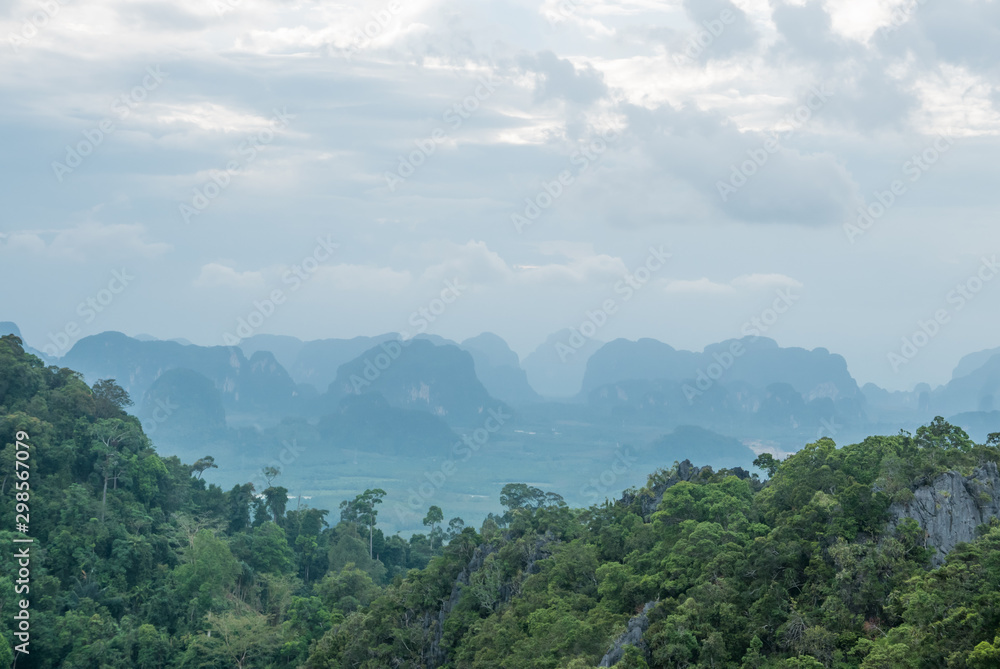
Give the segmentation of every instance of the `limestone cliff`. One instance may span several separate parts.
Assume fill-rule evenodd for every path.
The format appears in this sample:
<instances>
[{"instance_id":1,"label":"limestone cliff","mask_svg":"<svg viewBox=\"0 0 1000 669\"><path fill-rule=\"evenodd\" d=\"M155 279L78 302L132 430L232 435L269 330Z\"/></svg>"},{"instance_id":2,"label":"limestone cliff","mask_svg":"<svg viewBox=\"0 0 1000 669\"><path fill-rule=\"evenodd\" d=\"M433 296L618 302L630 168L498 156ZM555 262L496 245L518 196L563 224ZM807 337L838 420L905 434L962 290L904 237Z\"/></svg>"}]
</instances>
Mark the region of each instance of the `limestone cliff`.
<instances>
[{"instance_id":1,"label":"limestone cliff","mask_svg":"<svg viewBox=\"0 0 1000 669\"><path fill-rule=\"evenodd\" d=\"M649 626L648 614L657 603L656 601L646 603L641 613L630 619L626 631L614 641L611 648L602 659L598 667L612 667L620 661L624 654L625 646L631 645L636 647L645 654L647 653L646 646L643 640L643 635Z\"/></svg>"},{"instance_id":2,"label":"limestone cliff","mask_svg":"<svg viewBox=\"0 0 1000 669\"><path fill-rule=\"evenodd\" d=\"M906 518L913 518L925 532L926 545L937 550L931 561L936 566L943 563L946 555L959 543L971 541L976 538L976 527L1000 515L1000 472L996 463L991 462L976 468L969 477L953 471L941 474L930 483L914 490L914 498L909 503L895 503L889 508L891 526L895 527Z\"/></svg>"}]
</instances>

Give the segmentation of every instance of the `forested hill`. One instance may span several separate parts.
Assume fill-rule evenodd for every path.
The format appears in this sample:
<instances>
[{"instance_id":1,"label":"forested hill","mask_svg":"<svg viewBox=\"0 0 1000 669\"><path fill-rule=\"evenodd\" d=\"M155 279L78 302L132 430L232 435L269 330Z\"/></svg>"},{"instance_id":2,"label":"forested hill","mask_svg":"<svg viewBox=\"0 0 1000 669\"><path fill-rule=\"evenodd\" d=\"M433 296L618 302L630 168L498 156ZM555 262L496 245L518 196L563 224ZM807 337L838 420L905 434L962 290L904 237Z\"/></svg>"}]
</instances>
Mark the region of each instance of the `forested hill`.
<instances>
[{"instance_id":1,"label":"forested hill","mask_svg":"<svg viewBox=\"0 0 1000 669\"><path fill-rule=\"evenodd\" d=\"M569 509L560 496L522 484L505 485L496 512L476 531L454 518L445 530L442 510L432 506L425 521L430 531L406 541L378 530L379 489L362 491L335 511L290 507L276 471L226 492L201 477L215 463L209 456L191 465L158 456L137 422L123 411L131 400L112 380L89 387L73 371L44 366L13 336L0 338L0 542L1 667L12 662L14 615L24 594L15 594L15 489L26 491L15 471L18 432L27 433L31 507L30 655L18 655L17 667L259 668L300 667L332 669L432 668L589 669L596 666L749 668L792 667L1000 667L1000 522L989 519L1000 506L1000 434L979 446L941 419L911 434L875 438L839 449L828 438L809 445L782 463L763 455L757 462L768 481L739 469L716 471L681 463L653 474L645 487L589 509Z\"/></svg>"},{"instance_id":2,"label":"forested hill","mask_svg":"<svg viewBox=\"0 0 1000 669\"><path fill-rule=\"evenodd\" d=\"M90 388L71 370L44 366L40 359L25 352L18 337L0 337L0 542L4 547L0 555L0 668L12 665L14 617L21 599L30 599L30 654L19 654L16 666L45 668L296 667L305 662L312 642L373 598L392 577L424 565L440 551L447 534L436 520L430 535L416 535L408 542L396 536L384 537L377 525L377 505L381 491L365 491L342 505L336 527L328 527L328 509L288 508L287 493L269 470L257 481L225 491L201 479L204 471L217 465L210 455L191 465L158 456L136 419L123 411L132 401L112 380L100 381ZM32 543L30 593L14 593L18 567L13 544L17 503L28 503ZM15 471L17 440L29 445L27 487ZM448 529L462 531L457 518Z\"/></svg>"}]
</instances>

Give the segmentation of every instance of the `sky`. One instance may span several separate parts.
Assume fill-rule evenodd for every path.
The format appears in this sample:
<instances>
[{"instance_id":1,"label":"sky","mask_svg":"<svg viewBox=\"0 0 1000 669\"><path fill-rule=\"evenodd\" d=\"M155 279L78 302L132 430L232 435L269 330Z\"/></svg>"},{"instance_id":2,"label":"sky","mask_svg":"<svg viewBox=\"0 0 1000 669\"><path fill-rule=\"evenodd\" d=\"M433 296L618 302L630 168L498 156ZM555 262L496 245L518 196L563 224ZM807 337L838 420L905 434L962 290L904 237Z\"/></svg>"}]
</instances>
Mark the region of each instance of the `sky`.
<instances>
[{"instance_id":1,"label":"sky","mask_svg":"<svg viewBox=\"0 0 1000 669\"><path fill-rule=\"evenodd\" d=\"M645 0L410 0L337 3L288 0L0 0L0 171L6 195L0 221L0 320L16 321L29 344L66 349L81 337L110 329L217 346L250 333L288 334L307 339L424 331L460 340L488 330L504 337L523 358L555 331L584 324L599 339L652 337L691 351L756 330L785 346L822 347L844 356L855 378L895 390L945 382L966 353L998 346L998 132L1000 128L1000 3L996 0L661 1Z\"/></svg>"}]
</instances>

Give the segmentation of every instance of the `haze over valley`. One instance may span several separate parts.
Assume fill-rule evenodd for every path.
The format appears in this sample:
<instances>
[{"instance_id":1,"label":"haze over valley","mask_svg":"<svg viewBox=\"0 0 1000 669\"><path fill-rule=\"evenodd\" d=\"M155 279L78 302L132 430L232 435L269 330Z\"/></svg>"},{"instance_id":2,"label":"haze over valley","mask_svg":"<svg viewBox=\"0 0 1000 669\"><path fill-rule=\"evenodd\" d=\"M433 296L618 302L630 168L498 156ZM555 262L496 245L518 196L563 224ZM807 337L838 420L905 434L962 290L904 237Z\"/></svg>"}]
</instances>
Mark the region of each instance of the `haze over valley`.
<instances>
[{"instance_id":1,"label":"haze over valley","mask_svg":"<svg viewBox=\"0 0 1000 669\"><path fill-rule=\"evenodd\" d=\"M135 400L134 410L159 452L192 462L211 454L219 465L204 477L225 487L260 479L263 467L278 466L292 503L331 509L358 490L377 487L387 491L386 529L407 534L420 530L427 506L437 505L473 524L483 521L503 485L519 481L559 493L572 505L596 504L644 481L649 471L688 459L707 466L753 468L753 460L763 452L782 457L823 436L851 444L870 434L911 431L940 414L981 442L1000 425L1000 348L962 357L949 384L900 392L856 383L843 357L824 349L783 348L767 337L751 336L713 344L695 353L652 339L599 342L568 330L554 334L522 361L503 339L488 332L457 343L431 334L402 339L397 332L370 337L305 341L290 336L254 335L231 347L210 347L111 332L81 338L61 359L45 356L50 363L80 371L88 383L114 378ZM15 324L7 322L0 334L20 334Z\"/></svg>"}]
</instances>

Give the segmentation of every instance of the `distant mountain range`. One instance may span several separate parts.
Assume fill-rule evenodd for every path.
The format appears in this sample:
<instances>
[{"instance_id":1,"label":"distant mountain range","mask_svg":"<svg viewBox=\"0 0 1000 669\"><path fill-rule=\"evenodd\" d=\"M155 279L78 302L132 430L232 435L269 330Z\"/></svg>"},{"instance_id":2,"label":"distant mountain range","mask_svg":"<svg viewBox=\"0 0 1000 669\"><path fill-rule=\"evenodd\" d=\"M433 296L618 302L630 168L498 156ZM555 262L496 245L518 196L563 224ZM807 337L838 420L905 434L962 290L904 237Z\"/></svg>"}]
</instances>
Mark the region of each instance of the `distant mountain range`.
<instances>
[{"instance_id":1,"label":"distant mountain range","mask_svg":"<svg viewBox=\"0 0 1000 669\"><path fill-rule=\"evenodd\" d=\"M106 332L81 339L59 360L59 364L80 371L90 384L100 378L113 378L137 400L144 397L158 379L166 372L175 369L187 369L207 378L219 392L222 404L229 415L268 416L283 416L295 411L300 390L272 353L258 350L248 359L240 348L219 346L207 347L187 345L169 341L141 341L117 332ZM315 395L306 387L302 392Z\"/></svg>"},{"instance_id":2,"label":"distant mountain range","mask_svg":"<svg viewBox=\"0 0 1000 669\"><path fill-rule=\"evenodd\" d=\"M646 426L645 434L662 434L657 449L679 434L694 448L717 449L722 443L794 449L824 433L841 439L878 429L912 429L939 414L965 427L978 439L1000 429L1000 348L971 354L960 361L950 382L935 389L923 384L910 392L890 392L868 383L860 389L842 357L823 349L783 348L763 336L714 343L700 352L679 350L655 339L593 341L568 330L556 333L523 361L495 334L485 333L458 343L435 336L421 336L403 343L395 332L371 337L303 341L291 336L255 335L234 346L207 346L106 332L79 340L62 358L54 359L28 347L47 362L80 370L89 383L112 377L136 400L136 414L156 431L158 440L179 444L198 434L243 449L247 429L261 435L286 420L305 421L311 438L337 449L362 449L390 454L440 453L462 433L480 427L491 409L520 412L521 434L541 434L557 425ZM14 323L0 323L0 334L21 334Z\"/></svg>"},{"instance_id":3,"label":"distant mountain range","mask_svg":"<svg viewBox=\"0 0 1000 669\"><path fill-rule=\"evenodd\" d=\"M603 343L597 340L585 338L571 330L565 329L552 335L539 347L525 358L523 365L528 381L537 392L544 396L552 398L569 398L577 395L580 391L590 357L601 348Z\"/></svg>"},{"instance_id":4,"label":"distant mountain range","mask_svg":"<svg viewBox=\"0 0 1000 669\"><path fill-rule=\"evenodd\" d=\"M831 354L825 349L780 348L773 340L761 337L747 337L740 340L731 340L708 346L702 353L678 350L654 339L641 339L635 342L621 339L606 344L589 358L581 392L587 394L605 385L635 380L684 382L697 392L717 383L730 384L748 384L757 388L765 388L774 384L788 384L808 402L818 398L842 399L858 397L859 387L848 371L846 362L841 356Z\"/></svg>"},{"instance_id":5,"label":"distant mountain range","mask_svg":"<svg viewBox=\"0 0 1000 669\"><path fill-rule=\"evenodd\" d=\"M489 409L503 406L502 402L492 397L477 377L473 355L453 344L437 345L425 339L414 339L404 342L394 340L383 342L340 366L336 376L324 399L329 403L357 395L378 394L385 398L389 406L422 411L441 418L453 425L475 427L484 420Z\"/></svg>"}]
</instances>

